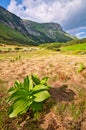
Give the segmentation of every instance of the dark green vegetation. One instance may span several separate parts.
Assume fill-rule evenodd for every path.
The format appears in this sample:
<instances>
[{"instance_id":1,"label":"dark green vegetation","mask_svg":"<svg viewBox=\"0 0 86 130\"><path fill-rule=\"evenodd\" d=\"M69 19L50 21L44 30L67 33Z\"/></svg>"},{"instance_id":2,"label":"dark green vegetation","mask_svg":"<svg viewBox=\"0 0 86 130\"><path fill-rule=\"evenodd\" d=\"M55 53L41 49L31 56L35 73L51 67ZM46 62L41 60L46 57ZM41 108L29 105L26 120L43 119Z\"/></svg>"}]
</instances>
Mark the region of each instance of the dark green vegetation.
<instances>
[{"instance_id":1,"label":"dark green vegetation","mask_svg":"<svg viewBox=\"0 0 86 130\"><path fill-rule=\"evenodd\" d=\"M28 36L21 33L13 29L8 26L4 25L6 24L0 23L0 43L10 44L14 43L12 44L25 44L23 43L31 45L35 44L33 40L31 40Z\"/></svg>"},{"instance_id":2,"label":"dark green vegetation","mask_svg":"<svg viewBox=\"0 0 86 130\"><path fill-rule=\"evenodd\" d=\"M6 25L9 26L9 27L21 32L27 34L27 30L25 28L21 19L15 15L11 13L4 8L0 6L0 22L1 22ZM0 31L1 31L1 30L0 29Z\"/></svg>"},{"instance_id":3,"label":"dark green vegetation","mask_svg":"<svg viewBox=\"0 0 86 130\"><path fill-rule=\"evenodd\" d=\"M46 43L48 44L43 44L39 45L40 48L44 48L50 50L60 51L60 47L65 44L63 43Z\"/></svg>"},{"instance_id":4,"label":"dark green vegetation","mask_svg":"<svg viewBox=\"0 0 86 130\"><path fill-rule=\"evenodd\" d=\"M45 48L45 49L58 51L67 53L70 54L68 53L73 54L82 54L80 55L86 54L86 39L85 38L83 39L79 39L73 40L69 42L65 43L56 42L52 43L44 44L39 45L40 48Z\"/></svg>"},{"instance_id":5,"label":"dark green vegetation","mask_svg":"<svg viewBox=\"0 0 86 130\"><path fill-rule=\"evenodd\" d=\"M69 45L67 46L71 45L80 44L86 43L86 38L82 38L84 39L75 39L70 41L65 44L66 46Z\"/></svg>"},{"instance_id":6,"label":"dark green vegetation","mask_svg":"<svg viewBox=\"0 0 86 130\"><path fill-rule=\"evenodd\" d=\"M11 13L2 7L0 5L0 43L7 43L5 42L12 44L16 44L20 43L20 44L37 45L43 43L47 43L59 41L60 42L66 42L71 40L75 38L70 36L70 35L63 31L60 25L56 23L42 23L42 24L34 22L27 20L23 20L15 15Z\"/></svg>"},{"instance_id":7,"label":"dark green vegetation","mask_svg":"<svg viewBox=\"0 0 86 130\"><path fill-rule=\"evenodd\" d=\"M38 111L42 109L43 105L43 101L50 97L50 95L47 90L51 89L49 88L51 87L47 85L47 83L48 77L41 78L43 79L41 80L37 77L39 76L34 75L28 76L24 79L24 82L22 83L18 81L15 81L15 82L14 86L9 89L8 92L8 93L12 95L8 98L8 102L11 102L11 106L9 110L9 117L15 117L19 115L27 112L29 110L27 109L32 109L34 111Z\"/></svg>"}]
</instances>

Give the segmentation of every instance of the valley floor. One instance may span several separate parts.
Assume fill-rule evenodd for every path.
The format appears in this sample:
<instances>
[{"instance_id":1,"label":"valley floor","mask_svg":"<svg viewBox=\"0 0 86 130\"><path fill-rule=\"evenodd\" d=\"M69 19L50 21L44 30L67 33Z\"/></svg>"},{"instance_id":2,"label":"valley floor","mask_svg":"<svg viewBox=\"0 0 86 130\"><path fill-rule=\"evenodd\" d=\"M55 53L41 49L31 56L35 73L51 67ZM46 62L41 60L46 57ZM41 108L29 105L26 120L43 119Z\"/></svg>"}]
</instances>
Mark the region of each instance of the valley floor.
<instances>
[{"instance_id":1,"label":"valley floor","mask_svg":"<svg viewBox=\"0 0 86 130\"><path fill-rule=\"evenodd\" d=\"M46 106L38 119L34 121L30 119L29 121L28 116L28 114L23 116L20 120L20 118L14 119L14 123L12 118L11 121L6 114L5 120L4 118L2 121L2 114L3 112L0 112L1 115L0 120L0 128L3 130L11 130L11 128L14 128L14 130L42 130L40 129L47 130L86 130L86 55L67 55L52 51L47 52L46 50L37 50L32 56L31 53L33 52L25 52L25 58L23 53L19 53L17 57L13 58L12 59L13 52L9 52L11 57L11 58L7 57L0 60L0 88L2 93L0 95L2 100L4 97L4 93L5 93L2 89L3 85L4 86L6 87L3 89L7 89L12 86L15 80L18 80L23 81L24 77L30 74L37 74L41 79L44 75L49 77L49 81L48 81L51 86L51 88L50 92L52 97L49 101L45 102ZM1 110L5 113L6 113L6 106L3 107L1 106ZM1 102L1 105L6 103ZM5 55L7 54L2 54Z\"/></svg>"}]
</instances>

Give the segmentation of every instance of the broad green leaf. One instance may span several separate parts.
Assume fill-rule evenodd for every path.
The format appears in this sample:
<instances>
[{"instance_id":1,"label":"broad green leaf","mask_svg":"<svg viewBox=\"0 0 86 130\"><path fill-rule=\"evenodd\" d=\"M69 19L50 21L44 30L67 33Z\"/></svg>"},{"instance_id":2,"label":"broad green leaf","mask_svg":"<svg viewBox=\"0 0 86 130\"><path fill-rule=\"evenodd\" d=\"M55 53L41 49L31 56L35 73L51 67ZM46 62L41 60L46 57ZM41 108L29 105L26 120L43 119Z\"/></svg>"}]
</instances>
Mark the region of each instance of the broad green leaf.
<instances>
[{"instance_id":1,"label":"broad green leaf","mask_svg":"<svg viewBox=\"0 0 86 130\"><path fill-rule=\"evenodd\" d=\"M29 90L30 92L33 88L33 85L32 76L30 74L29 79Z\"/></svg>"},{"instance_id":2,"label":"broad green leaf","mask_svg":"<svg viewBox=\"0 0 86 130\"><path fill-rule=\"evenodd\" d=\"M26 77L25 77L23 85L24 88L29 90L29 80L28 76Z\"/></svg>"},{"instance_id":3,"label":"broad green leaf","mask_svg":"<svg viewBox=\"0 0 86 130\"><path fill-rule=\"evenodd\" d=\"M19 88L22 87L22 83L21 85L20 81L17 80L17 82L16 80L14 84L15 88Z\"/></svg>"},{"instance_id":4,"label":"broad green leaf","mask_svg":"<svg viewBox=\"0 0 86 130\"><path fill-rule=\"evenodd\" d=\"M17 89L15 87L11 87L7 92L8 93L12 93L16 91Z\"/></svg>"},{"instance_id":5,"label":"broad green leaf","mask_svg":"<svg viewBox=\"0 0 86 130\"><path fill-rule=\"evenodd\" d=\"M41 102L33 102L30 107L31 107L33 111L37 111L42 110L43 106L43 103Z\"/></svg>"},{"instance_id":6,"label":"broad green leaf","mask_svg":"<svg viewBox=\"0 0 86 130\"><path fill-rule=\"evenodd\" d=\"M13 107L11 105L10 108L8 110L8 115L10 115L12 113L13 109Z\"/></svg>"},{"instance_id":7,"label":"broad green leaf","mask_svg":"<svg viewBox=\"0 0 86 130\"><path fill-rule=\"evenodd\" d=\"M21 88L19 89L10 96L7 101L8 102L12 100L15 100L20 97L20 98L23 97L21 98L26 98L30 95L29 92L24 89L25 88Z\"/></svg>"},{"instance_id":8,"label":"broad green leaf","mask_svg":"<svg viewBox=\"0 0 86 130\"><path fill-rule=\"evenodd\" d=\"M23 87L30 91L31 89L32 91L33 85L32 76L27 76L24 80L23 86L25 86Z\"/></svg>"},{"instance_id":9,"label":"broad green leaf","mask_svg":"<svg viewBox=\"0 0 86 130\"><path fill-rule=\"evenodd\" d=\"M28 106L29 109L29 107L32 102L28 102L30 101L23 99L19 99L17 100L13 103L11 107L11 112L10 110L11 114L10 112L9 117L12 117L10 118L15 117L19 114L25 112L25 110Z\"/></svg>"},{"instance_id":10,"label":"broad green leaf","mask_svg":"<svg viewBox=\"0 0 86 130\"><path fill-rule=\"evenodd\" d=\"M36 85L40 84L40 80L37 75L32 75L32 79L35 85Z\"/></svg>"},{"instance_id":11,"label":"broad green leaf","mask_svg":"<svg viewBox=\"0 0 86 130\"><path fill-rule=\"evenodd\" d=\"M37 102L41 102L45 100L50 97L50 96L49 92L45 90L46 91L42 91L36 94L34 94L35 98L34 101Z\"/></svg>"},{"instance_id":12,"label":"broad green leaf","mask_svg":"<svg viewBox=\"0 0 86 130\"><path fill-rule=\"evenodd\" d=\"M36 85L33 89L33 91L44 90L48 90L49 88L50 87L40 84L38 85Z\"/></svg>"},{"instance_id":13,"label":"broad green leaf","mask_svg":"<svg viewBox=\"0 0 86 130\"><path fill-rule=\"evenodd\" d=\"M40 83L42 84L46 84L46 83L48 79L48 77L44 77L44 79L43 77Z\"/></svg>"},{"instance_id":14,"label":"broad green leaf","mask_svg":"<svg viewBox=\"0 0 86 130\"><path fill-rule=\"evenodd\" d=\"M11 94L15 92L20 88L22 87L22 85L19 81L15 81L14 86L9 89L8 92L9 93Z\"/></svg>"},{"instance_id":15,"label":"broad green leaf","mask_svg":"<svg viewBox=\"0 0 86 130\"><path fill-rule=\"evenodd\" d=\"M18 81L15 81L14 86L8 90L8 92L10 95L8 99L8 103L9 101L11 105L12 104L9 110L9 117L15 117L20 114L24 113L30 108L32 108L33 111L41 110L42 106L42 101L43 101L48 98L50 97L50 95L48 91L46 90L50 89L50 85L49 87L46 82L47 82L48 77L44 77L40 82L40 79L35 75L31 75L26 77L25 78L23 83L22 83Z\"/></svg>"}]
</instances>

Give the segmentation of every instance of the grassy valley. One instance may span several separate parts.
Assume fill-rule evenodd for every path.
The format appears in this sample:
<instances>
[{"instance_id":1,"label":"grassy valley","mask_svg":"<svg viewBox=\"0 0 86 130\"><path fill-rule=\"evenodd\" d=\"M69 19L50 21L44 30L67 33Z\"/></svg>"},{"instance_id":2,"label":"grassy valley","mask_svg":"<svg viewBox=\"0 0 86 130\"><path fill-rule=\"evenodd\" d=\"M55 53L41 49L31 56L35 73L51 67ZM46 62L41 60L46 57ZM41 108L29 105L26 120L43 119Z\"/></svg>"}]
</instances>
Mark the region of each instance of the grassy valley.
<instances>
[{"instance_id":1,"label":"grassy valley","mask_svg":"<svg viewBox=\"0 0 86 130\"><path fill-rule=\"evenodd\" d=\"M48 49L49 50L53 50L68 54L82 54L80 55L86 54L86 39L75 39L77 40L73 40L71 41L66 43L62 42L63 43L57 42L45 44L42 44L38 46L41 48Z\"/></svg>"},{"instance_id":2,"label":"grassy valley","mask_svg":"<svg viewBox=\"0 0 86 130\"><path fill-rule=\"evenodd\" d=\"M76 45L61 47L64 45L62 44L58 46L65 49L65 52L70 52L72 50L73 53L69 53L73 55L69 55L66 53L66 54L60 51L55 50L55 49L51 49L54 45L55 48L58 43L52 43L50 44L51 48L49 49L49 45L47 43L47 48L43 47L46 45L42 45L41 47L35 47L15 45L7 45L1 44L0 49L0 92L1 90L0 97L0 109L1 107L0 116L0 129L3 130L7 130L6 129L10 130L12 129L16 130L17 129L30 130L34 129L35 130L48 130L52 129L54 130L58 129L59 130L75 130L79 129L81 130L85 130L86 126L86 119L85 121L86 116L85 111L86 113L86 55L74 55L75 51L74 49L66 50L68 47L72 48L78 45ZM34 113L30 110L20 116L13 118L9 118L8 113L7 111L10 105L6 102L6 100L9 95L7 94L7 90L11 87L12 87L15 81L18 80L22 82L26 76L32 74L37 74L40 78L41 79L45 76L49 77L48 83L51 87L50 91L49 91L51 95L51 98L43 102L43 110ZM79 48L79 52L83 50L83 48ZM85 49L84 42L84 44L79 44L84 46Z\"/></svg>"},{"instance_id":3,"label":"grassy valley","mask_svg":"<svg viewBox=\"0 0 86 130\"><path fill-rule=\"evenodd\" d=\"M61 48L61 51L74 53L77 54L86 54L86 43L82 43L80 44L81 43L73 45L66 46Z\"/></svg>"}]
</instances>

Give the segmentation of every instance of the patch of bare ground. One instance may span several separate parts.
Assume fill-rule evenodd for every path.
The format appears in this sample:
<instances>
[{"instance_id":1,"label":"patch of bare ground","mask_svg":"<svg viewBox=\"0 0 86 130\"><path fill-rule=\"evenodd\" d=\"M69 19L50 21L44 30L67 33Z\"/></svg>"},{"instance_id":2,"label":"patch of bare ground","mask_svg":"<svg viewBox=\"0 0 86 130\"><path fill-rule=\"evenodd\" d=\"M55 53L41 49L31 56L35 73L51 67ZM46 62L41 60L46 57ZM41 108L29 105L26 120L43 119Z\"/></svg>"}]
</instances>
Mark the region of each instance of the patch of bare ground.
<instances>
[{"instance_id":1,"label":"patch of bare ground","mask_svg":"<svg viewBox=\"0 0 86 130\"><path fill-rule=\"evenodd\" d=\"M36 57L20 59L12 63L9 59L7 60L0 61L0 81L6 81L5 85L7 89L12 86L15 80L18 80L23 81L24 77L30 74L37 74L41 79L44 75L49 77L49 84L52 86L50 91L51 95L51 99L49 101L45 102L45 105L43 109L45 111L40 114L39 118L35 120L35 121L30 118L28 113L25 115L16 119L9 119L6 115L6 119L3 121L4 123L2 130L12 130L10 129L17 130L67 130L86 130L86 55L82 56L80 56L64 55L59 53L59 54L41 57ZM82 62L84 66L84 69L79 72L77 71L80 66ZM3 86L2 84L0 88ZM1 93L0 96L2 96Z\"/></svg>"}]
</instances>

